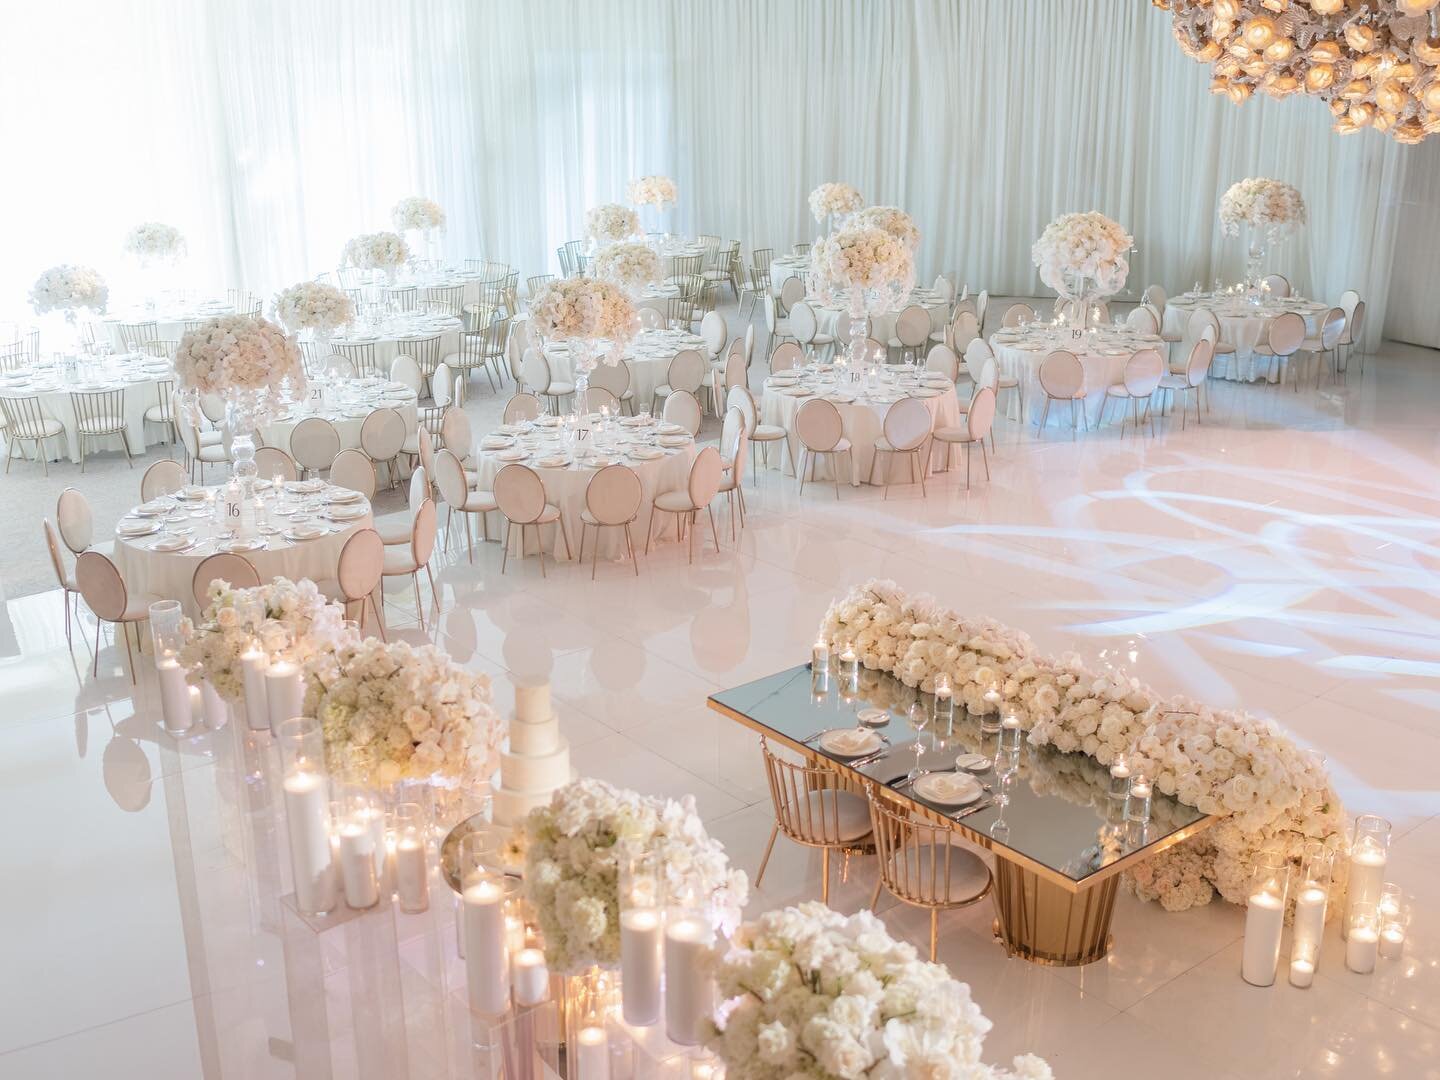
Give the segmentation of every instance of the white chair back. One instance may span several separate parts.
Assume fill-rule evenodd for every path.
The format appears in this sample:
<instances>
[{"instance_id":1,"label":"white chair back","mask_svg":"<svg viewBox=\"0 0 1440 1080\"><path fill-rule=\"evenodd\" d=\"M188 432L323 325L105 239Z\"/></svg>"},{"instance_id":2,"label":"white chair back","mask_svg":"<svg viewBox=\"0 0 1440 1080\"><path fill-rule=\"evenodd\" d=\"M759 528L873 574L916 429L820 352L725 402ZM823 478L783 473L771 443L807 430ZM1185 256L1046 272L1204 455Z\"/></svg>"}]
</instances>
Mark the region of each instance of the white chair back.
<instances>
[{"instance_id":1,"label":"white chair back","mask_svg":"<svg viewBox=\"0 0 1440 1080\"><path fill-rule=\"evenodd\" d=\"M394 408L375 409L363 422L360 435L360 447L373 461L390 461L399 454L404 445L407 434L404 415Z\"/></svg>"},{"instance_id":2,"label":"white chair back","mask_svg":"<svg viewBox=\"0 0 1440 1080\"><path fill-rule=\"evenodd\" d=\"M1159 333L1159 326L1152 310L1146 306L1142 305L1132 310L1127 317L1126 321L1128 326L1143 334L1155 335Z\"/></svg>"},{"instance_id":3,"label":"white chair back","mask_svg":"<svg viewBox=\"0 0 1440 1080\"><path fill-rule=\"evenodd\" d=\"M523 464L514 463L506 465L496 476L492 490L499 510L512 523L522 525L532 523L543 514L546 503L545 489L539 475Z\"/></svg>"},{"instance_id":4,"label":"white chair back","mask_svg":"<svg viewBox=\"0 0 1440 1080\"><path fill-rule=\"evenodd\" d=\"M252 563L239 553L221 552L206 557L198 564L192 577L192 594L198 607L203 610L208 606L210 585L215 581L224 581L234 588L254 588L261 584L260 576Z\"/></svg>"},{"instance_id":5,"label":"white chair back","mask_svg":"<svg viewBox=\"0 0 1440 1080\"><path fill-rule=\"evenodd\" d=\"M1066 350L1056 350L1049 353L1042 361L1038 371L1038 379L1048 397L1072 401L1084 387L1085 379L1083 366L1076 355Z\"/></svg>"},{"instance_id":6,"label":"white chair back","mask_svg":"<svg viewBox=\"0 0 1440 1080\"><path fill-rule=\"evenodd\" d=\"M438 452L435 457L435 482L441 499L449 506L463 508L468 498L469 489L460 458L447 448Z\"/></svg>"},{"instance_id":7,"label":"white chair back","mask_svg":"<svg viewBox=\"0 0 1440 1080\"><path fill-rule=\"evenodd\" d=\"M113 622L121 620L128 606L128 592L124 581L117 567L102 553L94 551L85 551L78 554L76 561L75 574L76 585L87 606L100 619Z\"/></svg>"},{"instance_id":8,"label":"white chair back","mask_svg":"<svg viewBox=\"0 0 1440 1080\"><path fill-rule=\"evenodd\" d=\"M299 479L299 470L293 458L284 450L277 447L261 447L254 452L258 477L269 480L279 476L283 482L293 482Z\"/></svg>"},{"instance_id":9,"label":"white chair back","mask_svg":"<svg viewBox=\"0 0 1440 1080\"><path fill-rule=\"evenodd\" d=\"M796 302L790 309L789 313L791 332L802 345L810 344L818 332L818 323L813 310L808 302L802 300Z\"/></svg>"},{"instance_id":10,"label":"white chair back","mask_svg":"<svg viewBox=\"0 0 1440 1080\"><path fill-rule=\"evenodd\" d=\"M1272 297L1287 298L1291 295L1291 284L1285 276L1277 273L1266 275L1262 281L1269 286L1269 290Z\"/></svg>"},{"instance_id":11,"label":"white chair back","mask_svg":"<svg viewBox=\"0 0 1440 1080\"><path fill-rule=\"evenodd\" d=\"M1205 382L1214 356L1213 343L1205 338L1201 338L1192 348L1187 361L1185 374L1188 384L1193 387L1198 387Z\"/></svg>"},{"instance_id":12,"label":"white chair back","mask_svg":"<svg viewBox=\"0 0 1440 1080\"><path fill-rule=\"evenodd\" d=\"M1025 323L1033 322L1037 316L1036 312L1030 305L1023 303L1016 303L1007 308L1002 318L1002 328L1013 328L1018 327Z\"/></svg>"},{"instance_id":13,"label":"white chair back","mask_svg":"<svg viewBox=\"0 0 1440 1080\"><path fill-rule=\"evenodd\" d=\"M967 428L970 441L980 441L989 435L996 413L996 399L994 387L984 386L977 390L969 405L966 415Z\"/></svg>"},{"instance_id":14,"label":"white chair back","mask_svg":"<svg viewBox=\"0 0 1440 1080\"><path fill-rule=\"evenodd\" d=\"M148 467L142 477L141 486L141 498L143 502L148 502L160 496L174 492L185 486L186 480L185 468L178 462L170 459L162 459Z\"/></svg>"},{"instance_id":15,"label":"white chair back","mask_svg":"<svg viewBox=\"0 0 1440 1080\"><path fill-rule=\"evenodd\" d=\"M441 362L435 369L431 377L431 384L432 398L436 407L443 407L452 403L452 393L453 379L451 370L447 364Z\"/></svg>"},{"instance_id":16,"label":"white chair back","mask_svg":"<svg viewBox=\"0 0 1440 1080\"><path fill-rule=\"evenodd\" d=\"M540 350L532 347L525 351L521 371L523 384L534 394L543 395L548 391L552 378L549 362Z\"/></svg>"},{"instance_id":17,"label":"white chair back","mask_svg":"<svg viewBox=\"0 0 1440 1080\"><path fill-rule=\"evenodd\" d=\"M74 488L66 487L60 494L57 504L57 523L62 540L73 555L78 555L92 547L94 534L93 516L89 503L81 492Z\"/></svg>"},{"instance_id":18,"label":"white chair back","mask_svg":"<svg viewBox=\"0 0 1440 1080\"><path fill-rule=\"evenodd\" d=\"M341 592L347 602L362 601L371 595L380 583L383 574L385 545L378 532L372 528L364 528L354 533L343 546L337 564L336 578Z\"/></svg>"},{"instance_id":19,"label":"white chair back","mask_svg":"<svg viewBox=\"0 0 1440 1080\"><path fill-rule=\"evenodd\" d=\"M706 360L698 350L690 349L683 349L675 354L670 363L666 380L672 392L683 391L693 394L698 392L706 377Z\"/></svg>"},{"instance_id":20,"label":"white chair back","mask_svg":"<svg viewBox=\"0 0 1440 1080\"><path fill-rule=\"evenodd\" d=\"M795 422L795 433L805 447L812 451L831 452L843 437L843 420L836 405L828 400L812 398L806 401L797 412Z\"/></svg>"},{"instance_id":21,"label":"white chair back","mask_svg":"<svg viewBox=\"0 0 1440 1080\"><path fill-rule=\"evenodd\" d=\"M700 451L692 465L687 485L688 496L693 507L700 508L708 506L718 492L723 476L723 463L717 448L708 446Z\"/></svg>"},{"instance_id":22,"label":"white chair back","mask_svg":"<svg viewBox=\"0 0 1440 1080\"><path fill-rule=\"evenodd\" d=\"M793 342L783 342L773 350L770 360L770 374L791 370L804 364L804 354L800 346Z\"/></svg>"},{"instance_id":23,"label":"white chair back","mask_svg":"<svg viewBox=\"0 0 1440 1080\"><path fill-rule=\"evenodd\" d=\"M1270 321L1266 329L1267 345L1275 356L1290 356L1299 348L1305 337L1305 323L1303 317L1294 312L1283 312Z\"/></svg>"},{"instance_id":24,"label":"white chair back","mask_svg":"<svg viewBox=\"0 0 1440 1080\"><path fill-rule=\"evenodd\" d=\"M1321 325L1320 334L1321 347L1325 350L1332 350L1338 345L1345 329L1347 316L1344 310L1339 307L1334 307L1326 315Z\"/></svg>"},{"instance_id":25,"label":"white chair back","mask_svg":"<svg viewBox=\"0 0 1440 1080\"><path fill-rule=\"evenodd\" d=\"M682 426L693 436L698 435L702 420L702 412L698 400L693 393L683 390L673 390L665 399L662 414L662 420Z\"/></svg>"},{"instance_id":26,"label":"white chair back","mask_svg":"<svg viewBox=\"0 0 1440 1080\"><path fill-rule=\"evenodd\" d=\"M337 486L358 492L368 499L373 498L376 484L375 470L371 461L362 450L353 448L340 451L334 458L330 468L330 482Z\"/></svg>"},{"instance_id":27,"label":"white chair back","mask_svg":"<svg viewBox=\"0 0 1440 1080\"><path fill-rule=\"evenodd\" d=\"M724 349L728 335L724 317L714 310L705 313L701 320L700 327L700 335L710 356L718 357Z\"/></svg>"},{"instance_id":28,"label":"white chair back","mask_svg":"<svg viewBox=\"0 0 1440 1080\"><path fill-rule=\"evenodd\" d=\"M1123 381L1126 389L1133 398L1149 397L1158 387L1164 372L1164 360L1156 349L1143 349L1136 352L1127 362L1124 370Z\"/></svg>"},{"instance_id":29,"label":"white chair back","mask_svg":"<svg viewBox=\"0 0 1440 1080\"><path fill-rule=\"evenodd\" d=\"M442 418L440 433L442 442L445 448L452 451L463 460L470 453L472 442L472 429L470 417L461 407L453 405L445 409Z\"/></svg>"},{"instance_id":30,"label":"white chair back","mask_svg":"<svg viewBox=\"0 0 1440 1080\"><path fill-rule=\"evenodd\" d=\"M622 360L618 364L601 363L590 373L589 384L591 391L602 389L608 391L618 402L630 388L631 378L631 370L627 361Z\"/></svg>"},{"instance_id":31,"label":"white chair back","mask_svg":"<svg viewBox=\"0 0 1440 1080\"><path fill-rule=\"evenodd\" d=\"M503 423L512 424L535 419L541 414L541 404L539 398L534 394L526 392L514 394L507 402L503 412Z\"/></svg>"},{"instance_id":32,"label":"white chair back","mask_svg":"<svg viewBox=\"0 0 1440 1080\"><path fill-rule=\"evenodd\" d=\"M600 525L611 526L624 525L636 519L643 497L643 485L638 475L626 465L617 463L603 468L592 477L586 487L585 504L591 515Z\"/></svg>"},{"instance_id":33,"label":"white chair back","mask_svg":"<svg viewBox=\"0 0 1440 1080\"><path fill-rule=\"evenodd\" d=\"M789 277L782 283L780 294L780 305L787 313L798 303L804 300L806 293L804 282L798 277Z\"/></svg>"},{"instance_id":34,"label":"white chair back","mask_svg":"<svg viewBox=\"0 0 1440 1080\"><path fill-rule=\"evenodd\" d=\"M290 452L295 461L306 470L319 471L328 468L340 450L341 442L338 432L331 422L321 417L310 416L302 420L292 429L290 437Z\"/></svg>"},{"instance_id":35,"label":"white chair back","mask_svg":"<svg viewBox=\"0 0 1440 1080\"><path fill-rule=\"evenodd\" d=\"M423 375L416 360L408 355L400 354L395 357L390 366L389 377L392 381L402 383L418 396L423 390Z\"/></svg>"},{"instance_id":36,"label":"white chair back","mask_svg":"<svg viewBox=\"0 0 1440 1080\"><path fill-rule=\"evenodd\" d=\"M992 348L981 338L977 337L968 344L964 354L964 361L966 369L973 381L981 383L981 372L987 360L993 361L995 357Z\"/></svg>"},{"instance_id":37,"label":"white chair back","mask_svg":"<svg viewBox=\"0 0 1440 1080\"><path fill-rule=\"evenodd\" d=\"M606 408L613 414L617 414L620 410L620 401L610 390L592 385L587 388L586 394L585 411L590 414L597 414Z\"/></svg>"},{"instance_id":38,"label":"white chair back","mask_svg":"<svg viewBox=\"0 0 1440 1080\"><path fill-rule=\"evenodd\" d=\"M951 347L957 355L964 355L970 344L980 338L980 329L974 312L961 307L956 313L951 323Z\"/></svg>"},{"instance_id":39,"label":"white chair back","mask_svg":"<svg viewBox=\"0 0 1440 1080\"><path fill-rule=\"evenodd\" d=\"M951 348L943 344L936 344L930 351L927 357L925 366L927 371L944 374L953 382L958 378L959 364L959 359Z\"/></svg>"},{"instance_id":40,"label":"white chair back","mask_svg":"<svg viewBox=\"0 0 1440 1080\"><path fill-rule=\"evenodd\" d=\"M1168 299L1165 289L1157 284L1152 284L1146 288L1143 294L1143 302L1151 306L1163 316Z\"/></svg>"},{"instance_id":41,"label":"white chair back","mask_svg":"<svg viewBox=\"0 0 1440 1080\"><path fill-rule=\"evenodd\" d=\"M741 412L745 425L746 431L752 435L758 425L758 412L754 398L748 387L741 385L734 385L729 387L726 398L727 411L738 408Z\"/></svg>"},{"instance_id":42,"label":"white chair back","mask_svg":"<svg viewBox=\"0 0 1440 1080\"><path fill-rule=\"evenodd\" d=\"M929 409L922 398L906 397L887 408L883 422L884 438L897 450L910 450L919 447L929 435L933 426L933 420Z\"/></svg>"},{"instance_id":43,"label":"white chair back","mask_svg":"<svg viewBox=\"0 0 1440 1080\"><path fill-rule=\"evenodd\" d=\"M928 341L931 330L930 316L927 309L917 304L912 304L902 310L896 320L896 338L906 348L914 348L923 345Z\"/></svg>"}]
</instances>

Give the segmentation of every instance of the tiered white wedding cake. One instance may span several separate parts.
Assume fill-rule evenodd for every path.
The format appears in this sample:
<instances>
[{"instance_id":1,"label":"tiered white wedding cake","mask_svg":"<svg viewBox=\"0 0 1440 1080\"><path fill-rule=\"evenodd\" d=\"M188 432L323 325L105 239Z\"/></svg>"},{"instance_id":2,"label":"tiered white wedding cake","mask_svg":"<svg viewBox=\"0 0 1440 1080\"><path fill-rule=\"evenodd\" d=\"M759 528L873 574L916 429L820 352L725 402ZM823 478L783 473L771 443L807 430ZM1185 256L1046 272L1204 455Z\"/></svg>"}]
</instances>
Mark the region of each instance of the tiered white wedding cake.
<instances>
[{"instance_id":1,"label":"tiered white wedding cake","mask_svg":"<svg viewBox=\"0 0 1440 1080\"><path fill-rule=\"evenodd\" d=\"M560 734L558 720L552 709L549 684L523 685L517 683L515 687L516 710L509 726L508 747L500 753L499 781L493 792L493 821L497 824L511 827L519 825L531 810L548 804L553 792L572 780L568 744Z\"/></svg>"}]
</instances>

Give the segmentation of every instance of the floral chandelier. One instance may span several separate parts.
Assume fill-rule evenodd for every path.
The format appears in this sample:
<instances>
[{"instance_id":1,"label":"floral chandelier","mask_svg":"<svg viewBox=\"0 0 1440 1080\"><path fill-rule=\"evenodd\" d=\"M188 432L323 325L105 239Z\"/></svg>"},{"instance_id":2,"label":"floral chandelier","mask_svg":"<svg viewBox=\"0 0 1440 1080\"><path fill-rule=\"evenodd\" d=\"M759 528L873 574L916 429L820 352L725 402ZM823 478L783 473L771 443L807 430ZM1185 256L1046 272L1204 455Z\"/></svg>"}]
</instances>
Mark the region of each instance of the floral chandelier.
<instances>
[{"instance_id":1,"label":"floral chandelier","mask_svg":"<svg viewBox=\"0 0 1440 1080\"><path fill-rule=\"evenodd\" d=\"M1328 102L1337 132L1345 135L1367 127L1386 132L1402 143L1414 144L1440 128L1440 0L1151 0L1157 8L1173 11L1175 37L1186 54L1198 61L1213 64L1212 93L1226 95L1238 105L1256 91L1278 97L1305 92Z\"/></svg>"}]
</instances>

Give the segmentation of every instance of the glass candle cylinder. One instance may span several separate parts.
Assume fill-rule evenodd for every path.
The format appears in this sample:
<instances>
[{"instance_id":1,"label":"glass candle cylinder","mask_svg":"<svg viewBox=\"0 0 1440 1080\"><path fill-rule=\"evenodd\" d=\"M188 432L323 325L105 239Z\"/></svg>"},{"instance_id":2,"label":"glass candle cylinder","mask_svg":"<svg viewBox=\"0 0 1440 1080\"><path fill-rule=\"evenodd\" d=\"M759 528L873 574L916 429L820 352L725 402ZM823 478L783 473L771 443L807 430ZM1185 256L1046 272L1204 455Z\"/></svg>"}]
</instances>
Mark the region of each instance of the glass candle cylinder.
<instances>
[{"instance_id":1,"label":"glass candle cylinder","mask_svg":"<svg viewBox=\"0 0 1440 1080\"><path fill-rule=\"evenodd\" d=\"M277 731L291 861L297 905L302 912L317 914L332 910L337 900L330 838L329 787L325 766L323 733L318 719L300 717L286 720Z\"/></svg>"},{"instance_id":2,"label":"glass candle cylinder","mask_svg":"<svg viewBox=\"0 0 1440 1080\"><path fill-rule=\"evenodd\" d=\"M817 639L812 648L812 672L819 673L825 673L829 671L830 665L831 652L829 643L822 637Z\"/></svg>"},{"instance_id":3,"label":"glass candle cylinder","mask_svg":"<svg viewBox=\"0 0 1440 1080\"><path fill-rule=\"evenodd\" d=\"M824 669L812 668L812 702L819 707L824 704L828 698L831 680L831 675L828 667Z\"/></svg>"},{"instance_id":4,"label":"glass candle cylinder","mask_svg":"<svg viewBox=\"0 0 1440 1080\"><path fill-rule=\"evenodd\" d=\"M287 658L279 657L273 659L265 669L264 677L265 697L269 727L273 732L287 719L301 715L303 708L304 691L302 674L299 665Z\"/></svg>"},{"instance_id":5,"label":"glass candle cylinder","mask_svg":"<svg viewBox=\"0 0 1440 1080\"><path fill-rule=\"evenodd\" d=\"M1402 955L1409 915L1409 910L1400 887L1396 884L1387 882L1383 885L1380 899L1377 905L1377 923L1379 930L1378 950L1381 958L1396 959Z\"/></svg>"},{"instance_id":6,"label":"glass candle cylinder","mask_svg":"<svg viewBox=\"0 0 1440 1080\"><path fill-rule=\"evenodd\" d=\"M1242 958L1242 977L1252 985L1269 986L1274 982L1284 924L1289 872L1286 860L1278 852L1262 852L1257 858L1247 896L1247 906Z\"/></svg>"},{"instance_id":7,"label":"glass candle cylinder","mask_svg":"<svg viewBox=\"0 0 1440 1080\"><path fill-rule=\"evenodd\" d=\"M549 997L550 975L543 951L533 947L526 947L517 952L512 961L512 993L516 1007L532 1007L544 1003Z\"/></svg>"},{"instance_id":8,"label":"glass candle cylinder","mask_svg":"<svg viewBox=\"0 0 1440 1080\"><path fill-rule=\"evenodd\" d=\"M340 817L336 824L341 876L346 904L351 908L364 909L374 906L379 901L379 883L376 865L376 836L373 822L375 808L372 794L361 786L348 784L343 785L339 794Z\"/></svg>"},{"instance_id":9,"label":"glass candle cylinder","mask_svg":"<svg viewBox=\"0 0 1440 1080\"><path fill-rule=\"evenodd\" d=\"M1021 747L1023 735L1018 716L1011 714L1005 716L1001 722L999 743L1002 750L1014 752L1018 752Z\"/></svg>"},{"instance_id":10,"label":"glass candle cylinder","mask_svg":"<svg viewBox=\"0 0 1440 1080\"><path fill-rule=\"evenodd\" d=\"M1353 973L1366 974L1373 972L1378 954L1379 938L1379 924L1377 903L1368 901L1351 903L1347 919L1348 929L1346 937L1346 965Z\"/></svg>"},{"instance_id":11,"label":"glass candle cylinder","mask_svg":"<svg viewBox=\"0 0 1440 1080\"><path fill-rule=\"evenodd\" d=\"M185 641L184 618L180 603L174 600L162 600L149 605L149 619L161 701L162 719L166 730L173 734L183 733L193 725L194 715L185 668L180 664L179 655Z\"/></svg>"},{"instance_id":12,"label":"glass candle cylinder","mask_svg":"<svg viewBox=\"0 0 1440 1080\"><path fill-rule=\"evenodd\" d=\"M980 719L980 727L982 734L996 734L1001 728L1002 699L997 686L993 683L983 695L985 706Z\"/></svg>"},{"instance_id":13,"label":"glass candle cylinder","mask_svg":"<svg viewBox=\"0 0 1440 1080\"><path fill-rule=\"evenodd\" d=\"M698 1045L705 1039L707 1022L713 1010L713 984L707 959L713 944L713 930L701 912L695 908L677 907L667 911L664 942L666 1035L672 1042L686 1046Z\"/></svg>"},{"instance_id":14,"label":"glass candle cylinder","mask_svg":"<svg viewBox=\"0 0 1440 1080\"><path fill-rule=\"evenodd\" d=\"M1109 768L1110 781L1109 794L1112 799L1123 800L1129 795L1131 780L1131 770L1128 759L1124 754L1118 754L1113 760Z\"/></svg>"},{"instance_id":15,"label":"glass candle cylinder","mask_svg":"<svg viewBox=\"0 0 1440 1080\"><path fill-rule=\"evenodd\" d=\"M270 665L270 659L257 640L252 640L240 656L241 674L247 724L251 730L271 730L270 716L266 694L266 672ZM290 716L299 716L298 709Z\"/></svg>"},{"instance_id":16,"label":"glass candle cylinder","mask_svg":"<svg viewBox=\"0 0 1440 1080\"><path fill-rule=\"evenodd\" d=\"M1310 985L1307 977L1303 983L1296 982L1295 962L1302 961L1302 968L1307 964L1311 977L1318 964L1318 957L1322 943L1332 872L1332 852L1323 845L1316 843L1307 846L1302 863L1301 874L1295 897L1295 909L1292 936L1292 962L1291 981L1296 985ZM1302 970L1300 974L1303 979L1307 974Z\"/></svg>"},{"instance_id":17,"label":"glass candle cylinder","mask_svg":"<svg viewBox=\"0 0 1440 1080\"><path fill-rule=\"evenodd\" d=\"M949 677L943 673L936 675L934 682L934 716L938 727L948 732L953 724L955 713L955 706L953 692Z\"/></svg>"},{"instance_id":18,"label":"glass candle cylinder","mask_svg":"<svg viewBox=\"0 0 1440 1080\"><path fill-rule=\"evenodd\" d=\"M394 810L393 819L394 861L396 890L401 910L408 913L416 913L426 911L429 905L429 861L428 857L429 827L423 808L418 803L400 803Z\"/></svg>"},{"instance_id":19,"label":"glass candle cylinder","mask_svg":"<svg viewBox=\"0 0 1440 1080\"><path fill-rule=\"evenodd\" d=\"M652 853L640 853L622 866L620 885L620 930L622 1014L627 1023L637 1026L646 1026L658 1022L661 1002L662 944L661 889L657 863Z\"/></svg>"},{"instance_id":20,"label":"glass candle cylinder","mask_svg":"<svg viewBox=\"0 0 1440 1080\"><path fill-rule=\"evenodd\" d=\"M843 691L853 695L858 689L860 662L853 644L847 642L840 652L838 659L839 665L839 675Z\"/></svg>"},{"instance_id":21,"label":"glass candle cylinder","mask_svg":"<svg viewBox=\"0 0 1440 1080\"><path fill-rule=\"evenodd\" d=\"M1150 821L1153 793L1151 783L1147 777L1137 773L1131 777L1128 791L1125 801L1125 817L1128 822L1146 824Z\"/></svg>"},{"instance_id":22,"label":"glass candle cylinder","mask_svg":"<svg viewBox=\"0 0 1440 1080\"><path fill-rule=\"evenodd\" d=\"M1341 929L1347 934L1353 923L1352 914L1356 903L1378 904L1384 882L1392 826L1386 819L1372 814L1361 814L1356 818L1351 837L1346 916Z\"/></svg>"},{"instance_id":23,"label":"glass candle cylinder","mask_svg":"<svg viewBox=\"0 0 1440 1080\"><path fill-rule=\"evenodd\" d=\"M459 868L462 887L466 972L469 1001L472 1011L483 1015L492 1016L504 1013L508 1005L509 972L506 951L505 908L508 890L496 857L496 846L490 837L479 833L462 837Z\"/></svg>"}]
</instances>

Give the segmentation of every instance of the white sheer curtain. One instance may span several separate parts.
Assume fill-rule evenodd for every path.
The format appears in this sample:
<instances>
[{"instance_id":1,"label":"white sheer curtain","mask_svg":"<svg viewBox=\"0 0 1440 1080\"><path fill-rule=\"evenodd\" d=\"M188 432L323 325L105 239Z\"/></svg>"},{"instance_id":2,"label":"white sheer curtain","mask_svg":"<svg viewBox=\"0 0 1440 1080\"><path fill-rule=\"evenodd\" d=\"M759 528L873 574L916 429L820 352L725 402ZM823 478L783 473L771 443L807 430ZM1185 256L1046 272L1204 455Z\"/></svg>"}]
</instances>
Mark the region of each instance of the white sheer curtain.
<instances>
[{"instance_id":1,"label":"white sheer curtain","mask_svg":"<svg viewBox=\"0 0 1440 1080\"><path fill-rule=\"evenodd\" d=\"M1157 281L1173 292L1242 268L1242 242L1219 237L1214 208L1224 186L1246 175L1275 175L1297 184L1310 204L1310 226L1266 260L1308 293L1329 299L1354 286L1371 301L1371 332L1383 323L1406 162L1421 152L1372 133L1339 139L1319 102L1254 100L1239 108L1208 94L1206 72L1174 47L1165 13L1131 0L896 0L607 0L477 4L464 0L65 1L16 9L0 47L0 137L15 166L7 171L7 200L18 212L0 279L0 310L11 312L41 268L68 259L115 268L120 235L144 216L174 221L189 235L196 285L241 284L264 293L333 266L346 237L388 226L388 208L403 194L427 193L448 209L447 255L501 257L529 274L555 270L554 247L581 234L587 207L623 198L631 177L659 171L676 177L682 200L669 225L779 248L817 233L804 201L814 184L838 178L855 183L871 202L904 206L923 229L922 271L953 270L974 286L1015 293L1041 292L1028 249L1047 221L1065 210L1103 209L1137 236L1128 293ZM1440 203L1435 185L1410 196Z\"/></svg>"},{"instance_id":2,"label":"white sheer curtain","mask_svg":"<svg viewBox=\"0 0 1440 1080\"><path fill-rule=\"evenodd\" d=\"M1395 255L1384 329L1385 337L1440 349L1440 304L1436 304L1436 283L1440 278L1440 139L1431 139L1416 149L1415 159L1411 162L1401 194L1399 213L1405 223L1395 239Z\"/></svg>"}]
</instances>

